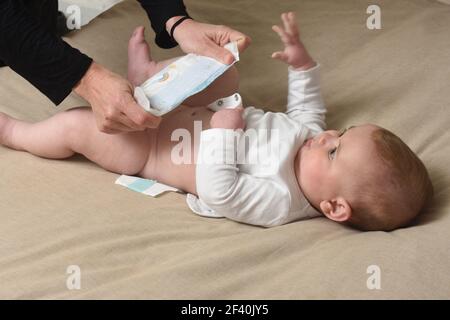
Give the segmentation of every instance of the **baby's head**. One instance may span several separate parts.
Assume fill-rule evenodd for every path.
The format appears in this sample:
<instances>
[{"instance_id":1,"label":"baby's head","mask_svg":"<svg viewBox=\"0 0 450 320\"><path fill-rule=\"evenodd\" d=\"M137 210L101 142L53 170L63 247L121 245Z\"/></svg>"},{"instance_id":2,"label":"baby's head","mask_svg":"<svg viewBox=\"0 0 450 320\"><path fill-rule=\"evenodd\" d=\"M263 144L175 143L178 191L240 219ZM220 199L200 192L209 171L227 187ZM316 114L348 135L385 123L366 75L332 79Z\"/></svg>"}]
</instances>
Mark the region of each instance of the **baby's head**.
<instances>
[{"instance_id":1,"label":"baby's head","mask_svg":"<svg viewBox=\"0 0 450 320\"><path fill-rule=\"evenodd\" d=\"M341 132L333 130L326 131L305 142L298 152L295 163L296 178L305 196L314 207L322 212L326 217L335 221L348 224L361 230L379 230L388 231L407 225L422 209L432 197L433 189L427 170L421 161L401 139L387 130L371 124L351 127Z\"/></svg>"}]
</instances>

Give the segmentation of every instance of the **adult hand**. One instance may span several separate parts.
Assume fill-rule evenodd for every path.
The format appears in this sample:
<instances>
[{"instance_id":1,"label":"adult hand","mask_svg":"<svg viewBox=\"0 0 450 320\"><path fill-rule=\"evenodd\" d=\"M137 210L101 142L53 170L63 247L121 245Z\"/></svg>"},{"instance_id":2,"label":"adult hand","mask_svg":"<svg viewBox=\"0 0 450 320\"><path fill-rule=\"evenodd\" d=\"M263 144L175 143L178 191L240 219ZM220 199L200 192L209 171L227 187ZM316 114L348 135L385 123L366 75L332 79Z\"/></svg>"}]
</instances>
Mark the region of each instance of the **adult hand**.
<instances>
[{"instance_id":1,"label":"adult hand","mask_svg":"<svg viewBox=\"0 0 450 320\"><path fill-rule=\"evenodd\" d=\"M243 52L251 43L251 39L244 34L226 26L201 23L190 19L187 19L175 28L173 36L185 53L194 53L210 57L220 61L226 64L231 64L234 60L234 56L227 50L222 47L231 41L237 41L239 52ZM166 28L169 33L173 24L179 20L183 16L176 16L169 19L166 23Z\"/></svg>"},{"instance_id":2,"label":"adult hand","mask_svg":"<svg viewBox=\"0 0 450 320\"><path fill-rule=\"evenodd\" d=\"M86 100L91 104L99 130L105 133L112 134L124 132L141 131L147 128L155 128L159 125L161 118L148 113L137 103L133 97L133 87L128 81L98 64L93 62L84 76L74 89L75 92Z\"/></svg>"}]
</instances>

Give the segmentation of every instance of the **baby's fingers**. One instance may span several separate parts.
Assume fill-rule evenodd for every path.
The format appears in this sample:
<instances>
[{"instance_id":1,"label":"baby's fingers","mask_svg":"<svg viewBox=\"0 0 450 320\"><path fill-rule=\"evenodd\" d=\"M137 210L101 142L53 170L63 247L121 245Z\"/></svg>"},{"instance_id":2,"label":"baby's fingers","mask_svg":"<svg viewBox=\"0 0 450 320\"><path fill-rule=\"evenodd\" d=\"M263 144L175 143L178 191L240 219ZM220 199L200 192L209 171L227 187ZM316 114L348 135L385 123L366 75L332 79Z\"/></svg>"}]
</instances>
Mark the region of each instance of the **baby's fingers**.
<instances>
[{"instance_id":1,"label":"baby's fingers","mask_svg":"<svg viewBox=\"0 0 450 320\"><path fill-rule=\"evenodd\" d=\"M283 52L275 52L272 54L272 58L280 60L287 63L288 61L288 55Z\"/></svg>"},{"instance_id":2,"label":"baby's fingers","mask_svg":"<svg viewBox=\"0 0 450 320\"><path fill-rule=\"evenodd\" d=\"M296 17L294 12L289 12L285 14L284 13L284 18L282 15L282 19L284 24L285 31L293 37L297 37L299 35L297 22L296 21Z\"/></svg>"},{"instance_id":3,"label":"baby's fingers","mask_svg":"<svg viewBox=\"0 0 450 320\"><path fill-rule=\"evenodd\" d=\"M284 30L280 27L276 25L274 25L273 27L272 25L272 30L276 32L280 37L283 43L287 44L290 43L290 39L289 37Z\"/></svg>"}]
</instances>

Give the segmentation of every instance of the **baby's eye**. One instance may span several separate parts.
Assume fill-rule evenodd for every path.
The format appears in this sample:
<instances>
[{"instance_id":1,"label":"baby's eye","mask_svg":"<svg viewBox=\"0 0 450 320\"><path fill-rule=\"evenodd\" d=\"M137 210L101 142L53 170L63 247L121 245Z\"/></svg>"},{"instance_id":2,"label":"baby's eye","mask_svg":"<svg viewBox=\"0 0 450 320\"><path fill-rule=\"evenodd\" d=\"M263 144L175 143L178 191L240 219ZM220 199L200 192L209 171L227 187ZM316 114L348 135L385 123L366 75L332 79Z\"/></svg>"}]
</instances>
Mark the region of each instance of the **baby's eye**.
<instances>
[{"instance_id":1,"label":"baby's eye","mask_svg":"<svg viewBox=\"0 0 450 320\"><path fill-rule=\"evenodd\" d=\"M334 148L333 149L329 151L329 158L330 160L334 159L337 148L336 147Z\"/></svg>"}]
</instances>

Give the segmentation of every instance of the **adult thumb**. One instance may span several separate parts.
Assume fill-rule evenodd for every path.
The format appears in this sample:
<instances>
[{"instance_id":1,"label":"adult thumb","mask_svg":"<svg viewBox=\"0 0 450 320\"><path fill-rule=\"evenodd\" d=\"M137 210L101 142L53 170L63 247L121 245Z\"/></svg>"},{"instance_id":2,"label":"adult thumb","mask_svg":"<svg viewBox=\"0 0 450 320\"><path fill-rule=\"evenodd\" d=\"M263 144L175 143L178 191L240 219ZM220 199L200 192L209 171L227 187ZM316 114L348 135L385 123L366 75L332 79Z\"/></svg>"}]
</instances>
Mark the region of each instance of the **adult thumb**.
<instances>
[{"instance_id":1,"label":"adult thumb","mask_svg":"<svg viewBox=\"0 0 450 320\"><path fill-rule=\"evenodd\" d=\"M217 44L211 41L208 45L206 49L205 55L206 55L215 59L223 63L228 65L234 62L235 59L232 53L226 49L217 45Z\"/></svg>"}]
</instances>

